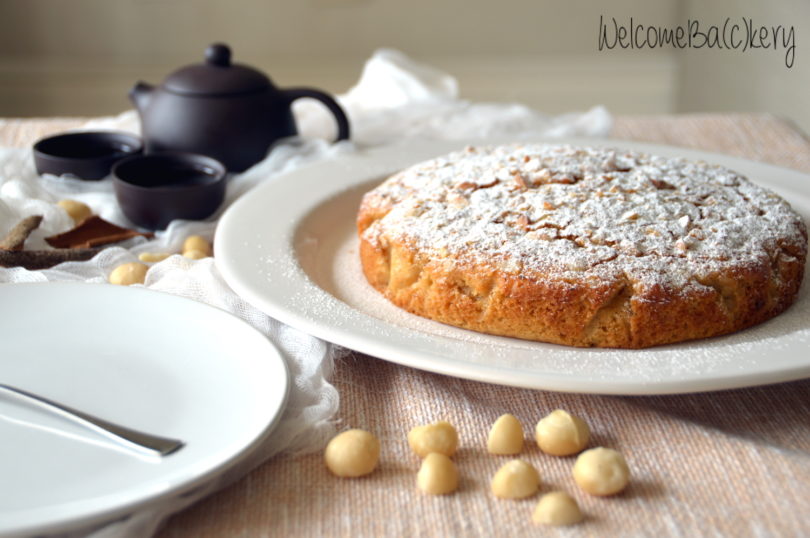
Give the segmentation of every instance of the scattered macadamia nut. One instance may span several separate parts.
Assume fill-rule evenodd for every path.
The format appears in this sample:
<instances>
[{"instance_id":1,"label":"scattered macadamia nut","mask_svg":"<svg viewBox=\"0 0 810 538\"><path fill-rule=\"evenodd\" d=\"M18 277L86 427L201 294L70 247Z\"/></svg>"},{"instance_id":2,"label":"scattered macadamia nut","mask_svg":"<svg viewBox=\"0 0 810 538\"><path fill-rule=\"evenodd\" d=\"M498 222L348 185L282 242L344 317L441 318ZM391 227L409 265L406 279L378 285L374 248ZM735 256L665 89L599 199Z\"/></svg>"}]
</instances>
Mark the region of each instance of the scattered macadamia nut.
<instances>
[{"instance_id":1,"label":"scattered macadamia nut","mask_svg":"<svg viewBox=\"0 0 810 538\"><path fill-rule=\"evenodd\" d=\"M74 222L74 224L78 224L85 220L92 215L92 211L89 206L79 201L68 199L58 200L57 205L66 211L68 215Z\"/></svg>"},{"instance_id":2,"label":"scattered macadamia nut","mask_svg":"<svg viewBox=\"0 0 810 538\"><path fill-rule=\"evenodd\" d=\"M341 433L331 439L326 448L324 458L326 465L332 473L340 477L357 477L369 474L376 468L380 453L380 443L376 436L366 431L358 429L352 429Z\"/></svg>"},{"instance_id":3,"label":"scattered macadamia nut","mask_svg":"<svg viewBox=\"0 0 810 538\"><path fill-rule=\"evenodd\" d=\"M452 457L456 451L458 446L458 434L455 428L449 423L445 421L440 421L436 423L414 427L408 434L408 442L410 446L416 454L423 458L433 452L443 454L448 457Z\"/></svg>"},{"instance_id":4,"label":"scattered macadamia nut","mask_svg":"<svg viewBox=\"0 0 810 538\"><path fill-rule=\"evenodd\" d=\"M139 260L146 263L156 263L164 260L170 256L170 253L157 253L145 252L138 255Z\"/></svg>"},{"instance_id":5,"label":"scattered macadamia nut","mask_svg":"<svg viewBox=\"0 0 810 538\"><path fill-rule=\"evenodd\" d=\"M538 471L530 464L518 459L514 459L504 464L495 474L491 482L491 489L494 495L500 498L509 499L522 499L533 495L538 491L541 481Z\"/></svg>"},{"instance_id":6,"label":"scattered macadamia nut","mask_svg":"<svg viewBox=\"0 0 810 538\"><path fill-rule=\"evenodd\" d=\"M188 237L187 237L183 244L182 251L185 256L186 252L195 251L200 251L205 253L205 257L212 255L212 248L210 243L204 238L198 235L193 235Z\"/></svg>"},{"instance_id":7,"label":"scattered macadamia nut","mask_svg":"<svg viewBox=\"0 0 810 538\"><path fill-rule=\"evenodd\" d=\"M458 471L452 460L444 454L434 452L429 454L425 457L417 474L417 485L420 490L431 495L442 495L450 493L457 489L459 480Z\"/></svg>"},{"instance_id":8,"label":"scattered macadamia nut","mask_svg":"<svg viewBox=\"0 0 810 538\"><path fill-rule=\"evenodd\" d=\"M510 414L504 414L497 419L490 430L487 441L487 449L489 453L499 455L513 455L518 454L522 451L524 439L524 434L522 426L516 417Z\"/></svg>"},{"instance_id":9,"label":"scattered macadamia nut","mask_svg":"<svg viewBox=\"0 0 810 538\"><path fill-rule=\"evenodd\" d=\"M187 250L183 251L183 257L190 259L197 260L209 257L209 254L201 250L192 249L194 250Z\"/></svg>"},{"instance_id":10,"label":"scattered macadamia nut","mask_svg":"<svg viewBox=\"0 0 810 538\"><path fill-rule=\"evenodd\" d=\"M537 423L535 430L535 437L538 445L543 452L557 456L567 456L581 452L588 444L590 433L589 427L581 418L559 409L552 412Z\"/></svg>"},{"instance_id":11,"label":"scattered macadamia nut","mask_svg":"<svg viewBox=\"0 0 810 538\"><path fill-rule=\"evenodd\" d=\"M623 490L629 482L630 470L622 454L613 449L598 447L586 451L579 455L573 467L573 477L581 489L590 494L600 496L613 495Z\"/></svg>"},{"instance_id":12,"label":"scattered macadamia nut","mask_svg":"<svg viewBox=\"0 0 810 538\"><path fill-rule=\"evenodd\" d=\"M149 267L144 264L137 262L132 262L117 266L110 274L108 279L111 284L128 286L135 284L143 284Z\"/></svg>"},{"instance_id":13,"label":"scattered macadamia nut","mask_svg":"<svg viewBox=\"0 0 810 538\"><path fill-rule=\"evenodd\" d=\"M555 526L563 526L576 524L583 520L583 515L576 501L564 491L555 491L546 494L541 497L533 513L532 517L533 523Z\"/></svg>"}]
</instances>

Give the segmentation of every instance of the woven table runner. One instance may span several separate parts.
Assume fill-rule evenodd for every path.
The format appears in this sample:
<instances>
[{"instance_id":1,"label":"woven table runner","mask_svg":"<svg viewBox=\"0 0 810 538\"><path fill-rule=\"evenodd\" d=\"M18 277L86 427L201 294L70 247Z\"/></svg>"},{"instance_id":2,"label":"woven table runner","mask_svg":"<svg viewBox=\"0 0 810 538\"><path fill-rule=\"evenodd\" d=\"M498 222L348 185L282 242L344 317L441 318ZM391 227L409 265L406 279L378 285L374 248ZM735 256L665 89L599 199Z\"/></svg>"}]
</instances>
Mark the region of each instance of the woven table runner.
<instances>
[{"instance_id":1,"label":"woven table runner","mask_svg":"<svg viewBox=\"0 0 810 538\"><path fill-rule=\"evenodd\" d=\"M171 518L158 536L162 538L195 537L325 536L654 536L810 536L810 380L747 389L673 396L618 397L556 393L497 386L423 372L355 353L337 362L333 380L341 395L338 429L357 427L375 432L383 443L379 470L360 480L335 479L322 464L322 454L279 456L253 471L244 479ZM592 427L592 445L616 448L626 456L633 478L627 490L614 498L592 498L578 489L570 475L574 458L557 458L543 454L529 441L521 457L538 467L543 481L542 492L563 488L577 499L587 519L569 530L533 526L530 516L538 498L519 501L496 500L489 491L489 479L506 458L487 455L484 444L489 427L498 416L509 411L520 419L529 438L538 419L558 407L583 417ZM612 134L615 138L668 144L730 154L810 172L810 141L788 122L766 114L618 117ZM461 475L460 489L454 494L436 498L419 493L414 484L420 461L407 446L406 435L411 426L447 419L458 428L462 445L455 459ZM0 145L24 146L45 133L63 130L72 120L23 120L0 122Z\"/></svg>"}]
</instances>

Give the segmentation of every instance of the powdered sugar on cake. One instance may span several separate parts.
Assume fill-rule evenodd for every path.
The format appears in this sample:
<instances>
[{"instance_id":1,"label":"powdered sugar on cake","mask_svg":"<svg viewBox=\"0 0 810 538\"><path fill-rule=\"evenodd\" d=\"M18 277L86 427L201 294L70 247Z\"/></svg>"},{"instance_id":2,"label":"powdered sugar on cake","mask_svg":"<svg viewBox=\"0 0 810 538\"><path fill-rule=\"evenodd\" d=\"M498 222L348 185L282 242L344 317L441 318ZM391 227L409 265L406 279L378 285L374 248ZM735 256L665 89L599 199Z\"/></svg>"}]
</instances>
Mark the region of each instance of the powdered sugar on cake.
<instances>
[{"instance_id":1,"label":"powdered sugar on cake","mask_svg":"<svg viewBox=\"0 0 810 538\"><path fill-rule=\"evenodd\" d=\"M373 191L368 199L392 209L364 231L364 238L374 244L398 237L436 258L459 264L481 260L497 261L505 272L554 274L574 284L587 279L609 279L622 275L640 286L657 284L686 291L705 276L732 266L770 264L774 255L790 256L807 250L804 221L780 197L724 167L627 151L559 145L516 145L490 148L470 148L411 167L395 175Z\"/></svg>"}]
</instances>

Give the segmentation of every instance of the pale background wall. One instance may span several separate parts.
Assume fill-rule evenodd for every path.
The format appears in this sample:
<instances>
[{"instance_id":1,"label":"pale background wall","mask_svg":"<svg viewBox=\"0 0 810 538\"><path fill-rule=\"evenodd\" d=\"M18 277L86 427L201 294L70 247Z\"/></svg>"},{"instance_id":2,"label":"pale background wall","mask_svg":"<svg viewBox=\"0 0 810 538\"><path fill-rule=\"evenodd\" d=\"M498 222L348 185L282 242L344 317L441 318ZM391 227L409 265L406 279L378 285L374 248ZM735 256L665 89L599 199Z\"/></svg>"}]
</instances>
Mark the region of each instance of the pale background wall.
<instances>
[{"instance_id":1,"label":"pale background wall","mask_svg":"<svg viewBox=\"0 0 810 538\"><path fill-rule=\"evenodd\" d=\"M687 13L707 20L723 18L728 15L744 15L763 24L794 25L796 34L796 51L794 67L786 69L784 63L784 52L762 51L740 53L704 50L684 52L681 59L682 71L677 108L681 110L707 111L714 110L748 110L774 113L791 119L803 128L805 133L810 133L810 0L725 0L714 2L699 0L688 0L684 2Z\"/></svg>"},{"instance_id":2,"label":"pale background wall","mask_svg":"<svg viewBox=\"0 0 810 538\"><path fill-rule=\"evenodd\" d=\"M806 97L810 82L810 70L802 40L810 25L809 0L780 0L765 3L754 0L612 0L604 3L581 0L287 0L0 0L0 116L113 114L129 107L125 92L138 78L157 83L177 66L199 61L208 42L224 41L232 45L237 61L252 64L268 72L279 86L312 85L340 94L356 81L364 61L377 47L393 47L458 77L463 98L482 101L519 101L551 113L603 104L616 113L655 113L701 111L763 111L788 116L810 132L810 113ZM644 24L677 25L692 17L708 24L730 17L751 16L761 24L796 25L797 40L795 67L786 70L781 53L772 51L749 53L706 51L596 51L599 14L624 20L631 16Z\"/></svg>"}]
</instances>

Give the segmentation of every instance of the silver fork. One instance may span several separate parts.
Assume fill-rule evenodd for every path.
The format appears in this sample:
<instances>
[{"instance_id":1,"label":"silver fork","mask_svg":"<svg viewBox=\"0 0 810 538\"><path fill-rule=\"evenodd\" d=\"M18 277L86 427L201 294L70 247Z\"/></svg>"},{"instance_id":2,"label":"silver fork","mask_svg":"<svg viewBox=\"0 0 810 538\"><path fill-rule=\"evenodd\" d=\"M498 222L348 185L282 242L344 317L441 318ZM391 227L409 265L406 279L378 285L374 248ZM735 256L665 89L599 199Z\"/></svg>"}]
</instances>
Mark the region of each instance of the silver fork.
<instances>
[{"instance_id":1,"label":"silver fork","mask_svg":"<svg viewBox=\"0 0 810 538\"><path fill-rule=\"evenodd\" d=\"M22 397L43 408L68 418L85 427L121 443L158 452L161 456L166 456L175 452L184 446L184 442L180 440L158 436L127 428L74 409L46 398L6 384L0 384L0 390L6 391Z\"/></svg>"}]
</instances>

